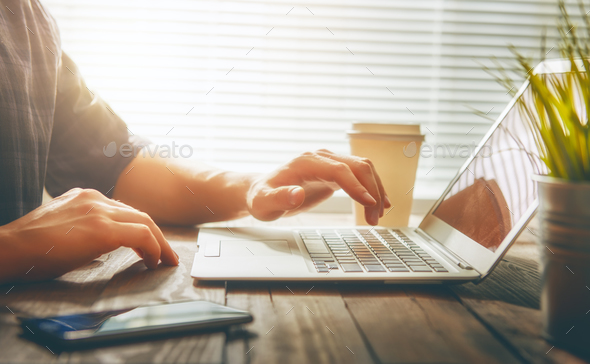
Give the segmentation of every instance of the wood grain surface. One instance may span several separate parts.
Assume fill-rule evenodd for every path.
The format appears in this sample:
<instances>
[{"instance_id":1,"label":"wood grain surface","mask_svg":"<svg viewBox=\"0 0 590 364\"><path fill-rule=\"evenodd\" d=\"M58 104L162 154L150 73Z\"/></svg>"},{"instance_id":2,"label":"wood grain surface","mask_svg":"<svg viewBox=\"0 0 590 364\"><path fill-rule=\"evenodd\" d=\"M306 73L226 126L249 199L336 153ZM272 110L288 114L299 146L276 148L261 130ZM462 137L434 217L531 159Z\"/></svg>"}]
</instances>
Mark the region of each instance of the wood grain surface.
<instances>
[{"instance_id":1,"label":"wood grain surface","mask_svg":"<svg viewBox=\"0 0 590 364\"><path fill-rule=\"evenodd\" d=\"M190 275L198 228L165 228L164 232L181 258L180 267L162 267L150 272L130 249L121 249L106 255L91 264L52 281L38 283L0 286L0 363L584 363L583 359L549 344L540 337L541 324L539 306L540 284L533 235L524 235L488 279L479 284L422 286L365 284L359 285L292 283L211 283L195 281ZM58 352L20 337L21 330L16 315L44 316L116 309L141 305L185 300L206 300L250 311L256 319L252 323L231 331L194 335L71 352ZM322 225L346 225L350 217L342 218L307 214L308 218L286 219L288 225L304 225L310 222ZM251 221L245 220L231 225L250 225Z\"/></svg>"}]
</instances>

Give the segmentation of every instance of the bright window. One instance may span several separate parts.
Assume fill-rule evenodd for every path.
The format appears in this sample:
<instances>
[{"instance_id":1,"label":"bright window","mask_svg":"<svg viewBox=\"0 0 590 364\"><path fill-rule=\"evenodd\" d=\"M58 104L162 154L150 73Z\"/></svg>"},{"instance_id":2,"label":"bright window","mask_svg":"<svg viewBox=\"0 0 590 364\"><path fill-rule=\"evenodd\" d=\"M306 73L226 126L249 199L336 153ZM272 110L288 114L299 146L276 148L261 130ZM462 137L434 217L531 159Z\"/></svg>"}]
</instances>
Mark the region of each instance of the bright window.
<instances>
[{"instance_id":1,"label":"bright window","mask_svg":"<svg viewBox=\"0 0 590 364\"><path fill-rule=\"evenodd\" d=\"M428 144L445 145L451 153L458 145L477 144L492 122L473 114L472 108L486 112L492 118L497 117L510 98L483 70L476 60L489 64L491 55L505 60L511 57L506 45L515 44L529 54L538 56L543 26L554 27L557 4L552 1L366 1L321 0L307 3L280 1L100 0L45 0L45 4L57 20L61 30L63 48L76 61L92 90L99 92L124 119L133 133L146 136L158 143L190 144L194 149L193 157L221 167L241 171L268 171L303 151L327 148L340 153L349 153L345 131L353 121L420 123ZM421 160L414 195L418 198L438 197L465 159L449 155ZM547 57L559 57L554 49Z\"/></svg>"}]
</instances>

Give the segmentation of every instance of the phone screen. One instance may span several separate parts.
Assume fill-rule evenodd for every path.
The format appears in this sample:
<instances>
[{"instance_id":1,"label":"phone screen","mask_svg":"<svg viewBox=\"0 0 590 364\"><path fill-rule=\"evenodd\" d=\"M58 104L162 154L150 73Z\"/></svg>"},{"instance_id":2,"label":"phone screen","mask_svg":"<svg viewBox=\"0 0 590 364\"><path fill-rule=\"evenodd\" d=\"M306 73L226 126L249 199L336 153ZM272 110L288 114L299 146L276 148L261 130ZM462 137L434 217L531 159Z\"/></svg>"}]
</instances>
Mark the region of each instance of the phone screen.
<instances>
[{"instance_id":1,"label":"phone screen","mask_svg":"<svg viewBox=\"0 0 590 364\"><path fill-rule=\"evenodd\" d=\"M248 312L239 310L205 301L186 302L149 306L145 306L121 310L44 318L22 318L23 332L35 330L60 341L86 341L95 339L90 341L100 341L109 338L144 336L151 334L171 332L175 333L200 329L219 327L253 321L252 317Z\"/></svg>"}]
</instances>

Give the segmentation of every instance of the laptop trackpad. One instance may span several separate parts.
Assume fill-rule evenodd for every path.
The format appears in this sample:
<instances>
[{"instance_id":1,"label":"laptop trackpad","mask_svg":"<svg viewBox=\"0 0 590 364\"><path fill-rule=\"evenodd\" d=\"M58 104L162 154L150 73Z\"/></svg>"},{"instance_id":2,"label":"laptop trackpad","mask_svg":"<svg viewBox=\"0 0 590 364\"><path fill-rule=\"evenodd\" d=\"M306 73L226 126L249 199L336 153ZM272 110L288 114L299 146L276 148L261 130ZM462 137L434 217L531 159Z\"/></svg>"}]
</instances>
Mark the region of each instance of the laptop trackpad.
<instances>
[{"instance_id":1,"label":"laptop trackpad","mask_svg":"<svg viewBox=\"0 0 590 364\"><path fill-rule=\"evenodd\" d=\"M266 256L278 256L291 255L291 251L288 242L285 240L221 240L221 257L253 256L259 257Z\"/></svg>"}]
</instances>

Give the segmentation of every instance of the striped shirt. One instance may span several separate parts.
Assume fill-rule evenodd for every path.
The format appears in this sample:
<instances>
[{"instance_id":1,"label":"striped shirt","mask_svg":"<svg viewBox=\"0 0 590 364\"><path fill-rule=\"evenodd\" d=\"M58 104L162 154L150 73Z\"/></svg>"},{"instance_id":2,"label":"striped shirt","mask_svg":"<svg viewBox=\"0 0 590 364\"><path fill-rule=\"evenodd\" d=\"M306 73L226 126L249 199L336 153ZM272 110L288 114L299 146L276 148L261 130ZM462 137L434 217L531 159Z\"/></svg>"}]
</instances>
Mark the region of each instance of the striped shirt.
<instances>
[{"instance_id":1,"label":"striped shirt","mask_svg":"<svg viewBox=\"0 0 590 364\"><path fill-rule=\"evenodd\" d=\"M107 157L102 149L113 141L118 145L125 143L133 145L145 143L130 134L125 124L100 97L88 89L75 64L61 49L59 30L55 21L38 0L0 0L0 225L4 225L30 212L41 205L44 185L51 196L57 196L74 187L93 188L110 196L119 175L132 159L117 154Z\"/></svg>"}]
</instances>

